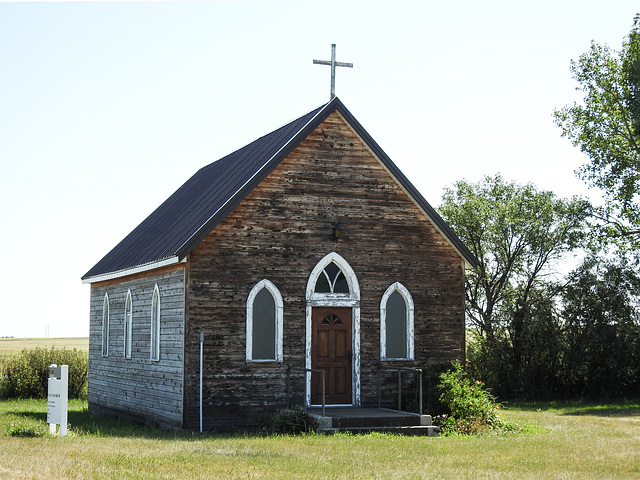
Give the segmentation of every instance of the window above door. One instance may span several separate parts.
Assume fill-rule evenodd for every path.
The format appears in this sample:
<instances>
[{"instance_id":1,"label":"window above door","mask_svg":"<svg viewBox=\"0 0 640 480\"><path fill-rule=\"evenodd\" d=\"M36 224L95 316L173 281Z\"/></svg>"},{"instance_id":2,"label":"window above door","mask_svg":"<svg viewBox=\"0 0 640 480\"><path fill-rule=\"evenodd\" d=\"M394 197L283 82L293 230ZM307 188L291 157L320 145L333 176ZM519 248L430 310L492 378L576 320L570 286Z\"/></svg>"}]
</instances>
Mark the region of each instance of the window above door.
<instances>
[{"instance_id":1,"label":"window above door","mask_svg":"<svg viewBox=\"0 0 640 480\"><path fill-rule=\"evenodd\" d=\"M316 282L314 292L317 293L329 293L350 294L349 286L346 278L340 267L334 262L332 262L327 265L319 276Z\"/></svg>"}]
</instances>

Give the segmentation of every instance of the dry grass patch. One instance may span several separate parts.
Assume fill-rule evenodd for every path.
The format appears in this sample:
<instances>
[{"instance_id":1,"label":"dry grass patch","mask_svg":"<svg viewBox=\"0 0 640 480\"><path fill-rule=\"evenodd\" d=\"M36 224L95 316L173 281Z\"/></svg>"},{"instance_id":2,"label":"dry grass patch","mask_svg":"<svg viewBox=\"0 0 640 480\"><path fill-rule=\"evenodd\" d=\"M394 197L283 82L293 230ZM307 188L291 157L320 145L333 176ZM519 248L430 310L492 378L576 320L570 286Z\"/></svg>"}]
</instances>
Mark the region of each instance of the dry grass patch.
<instances>
[{"instance_id":1,"label":"dry grass patch","mask_svg":"<svg viewBox=\"0 0 640 480\"><path fill-rule=\"evenodd\" d=\"M58 348L77 349L88 353L89 347L89 337L72 337L70 338L6 338L0 339L0 355L11 355L19 353L24 349L41 348Z\"/></svg>"}]
</instances>

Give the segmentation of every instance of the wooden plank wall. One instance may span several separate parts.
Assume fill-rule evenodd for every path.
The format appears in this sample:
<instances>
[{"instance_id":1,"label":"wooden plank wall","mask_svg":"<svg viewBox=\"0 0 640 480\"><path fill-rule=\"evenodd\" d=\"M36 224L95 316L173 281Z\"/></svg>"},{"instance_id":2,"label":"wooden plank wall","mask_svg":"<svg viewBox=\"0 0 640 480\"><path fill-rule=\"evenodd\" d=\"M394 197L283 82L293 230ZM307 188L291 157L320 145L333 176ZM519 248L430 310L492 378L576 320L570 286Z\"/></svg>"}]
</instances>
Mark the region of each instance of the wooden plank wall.
<instances>
[{"instance_id":1,"label":"wooden plank wall","mask_svg":"<svg viewBox=\"0 0 640 480\"><path fill-rule=\"evenodd\" d=\"M398 280L410 291L415 304L415 362L394 362L399 365L420 365L450 362L464 357L464 264L460 257L346 124L339 114L334 113L262 182L189 256L186 346L185 424L194 429L198 423L198 399L199 331L205 332L205 379L204 394L205 426L231 425L248 420L247 413L285 407L286 365L305 366L305 289L309 275L318 261L335 249L354 269L361 287L361 352L362 404L371 406L377 402L377 366L380 362L379 341L379 310L381 297L388 286ZM252 287L266 277L280 290L284 300L284 363L246 363L245 358L245 301ZM332 226L339 218L344 228L343 238L336 244L330 238ZM301 402L304 386L298 373L293 390ZM392 374L386 384L392 385L396 378Z\"/></svg>"},{"instance_id":2,"label":"wooden plank wall","mask_svg":"<svg viewBox=\"0 0 640 480\"><path fill-rule=\"evenodd\" d=\"M182 427L184 335L184 265L177 265L154 271L91 285L91 297L88 396L89 407L92 412L122 416L156 423L163 426ZM161 308L160 361L150 361L151 305L155 283L159 286ZM132 342L132 359L124 359L124 314L127 289L131 289L133 305ZM109 357L102 357L102 311L105 292L109 294L110 308Z\"/></svg>"}]
</instances>

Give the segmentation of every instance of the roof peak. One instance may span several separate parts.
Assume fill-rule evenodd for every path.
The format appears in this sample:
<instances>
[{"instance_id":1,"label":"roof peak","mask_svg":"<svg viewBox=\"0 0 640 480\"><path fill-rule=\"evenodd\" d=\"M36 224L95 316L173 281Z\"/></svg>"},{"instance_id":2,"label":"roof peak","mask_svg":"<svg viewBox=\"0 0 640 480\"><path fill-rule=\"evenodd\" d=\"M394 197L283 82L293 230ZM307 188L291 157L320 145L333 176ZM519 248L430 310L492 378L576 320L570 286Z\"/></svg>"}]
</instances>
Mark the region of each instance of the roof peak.
<instances>
[{"instance_id":1,"label":"roof peak","mask_svg":"<svg viewBox=\"0 0 640 480\"><path fill-rule=\"evenodd\" d=\"M326 103L212 163L201 168L90 270L83 277L86 284L104 280L106 276L124 276L133 269L145 265L154 265L171 260L181 261L285 158L333 112L338 112L350 127L361 139L432 222L466 261L474 266L478 263L474 256L353 116L337 96Z\"/></svg>"}]
</instances>

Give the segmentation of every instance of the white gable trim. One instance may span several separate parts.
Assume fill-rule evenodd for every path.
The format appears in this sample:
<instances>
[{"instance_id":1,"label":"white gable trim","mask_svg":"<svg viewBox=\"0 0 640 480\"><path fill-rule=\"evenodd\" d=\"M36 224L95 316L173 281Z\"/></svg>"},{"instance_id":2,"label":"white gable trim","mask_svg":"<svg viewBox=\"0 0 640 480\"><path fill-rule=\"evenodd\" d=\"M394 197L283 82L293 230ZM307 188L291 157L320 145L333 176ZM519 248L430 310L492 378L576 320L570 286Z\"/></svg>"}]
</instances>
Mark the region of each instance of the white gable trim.
<instances>
[{"instance_id":1,"label":"white gable trim","mask_svg":"<svg viewBox=\"0 0 640 480\"><path fill-rule=\"evenodd\" d=\"M181 263L186 263L186 257L181 260L176 256L146 264L114 272L89 277L82 279L83 284L88 284L100 282L123 277L134 274L148 271L170 265Z\"/></svg>"}]
</instances>

